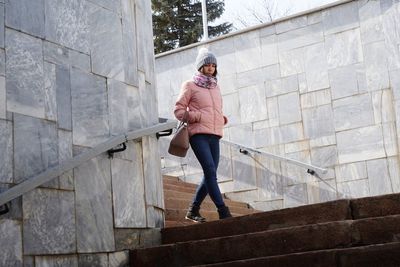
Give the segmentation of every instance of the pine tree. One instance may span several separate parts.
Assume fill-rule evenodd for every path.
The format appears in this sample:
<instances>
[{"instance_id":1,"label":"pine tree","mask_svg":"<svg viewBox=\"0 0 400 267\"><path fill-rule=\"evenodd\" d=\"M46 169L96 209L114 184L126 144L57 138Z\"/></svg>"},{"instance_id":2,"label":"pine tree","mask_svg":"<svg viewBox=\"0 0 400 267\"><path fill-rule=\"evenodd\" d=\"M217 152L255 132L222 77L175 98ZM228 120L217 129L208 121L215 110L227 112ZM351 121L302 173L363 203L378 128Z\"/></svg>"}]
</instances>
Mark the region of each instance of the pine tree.
<instances>
[{"instance_id":1,"label":"pine tree","mask_svg":"<svg viewBox=\"0 0 400 267\"><path fill-rule=\"evenodd\" d=\"M201 40L203 33L201 0L152 0L153 20L153 30L155 53L160 53L197 42ZM224 1L216 0L206 0L207 8L208 23L212 22L221 16L224 11ZM227 22L214 26L208 26L209 37L215 37L230 32L232 29L232 24Z\"/></svg>"}]
</instances>

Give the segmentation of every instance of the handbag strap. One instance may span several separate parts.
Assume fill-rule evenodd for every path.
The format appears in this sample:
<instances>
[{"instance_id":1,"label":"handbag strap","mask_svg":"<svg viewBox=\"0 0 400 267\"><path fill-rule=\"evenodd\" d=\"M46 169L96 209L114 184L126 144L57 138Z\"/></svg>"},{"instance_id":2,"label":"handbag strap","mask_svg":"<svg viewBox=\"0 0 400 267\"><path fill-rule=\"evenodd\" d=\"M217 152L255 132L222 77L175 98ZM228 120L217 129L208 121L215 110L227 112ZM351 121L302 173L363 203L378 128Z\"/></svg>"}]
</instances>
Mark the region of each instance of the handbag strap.
<instances>
[{"instance_id":1,"label":"handbag strap","mask_svg":"<svg viewBox=\"0 0 400 267\"><path fill-rule=\"evenodd\" d=\"M188 125L189 119L189 111L185 111L183 118L181 122L182 123L186 123L184 124Z\"/></svg>"}]
</instances>

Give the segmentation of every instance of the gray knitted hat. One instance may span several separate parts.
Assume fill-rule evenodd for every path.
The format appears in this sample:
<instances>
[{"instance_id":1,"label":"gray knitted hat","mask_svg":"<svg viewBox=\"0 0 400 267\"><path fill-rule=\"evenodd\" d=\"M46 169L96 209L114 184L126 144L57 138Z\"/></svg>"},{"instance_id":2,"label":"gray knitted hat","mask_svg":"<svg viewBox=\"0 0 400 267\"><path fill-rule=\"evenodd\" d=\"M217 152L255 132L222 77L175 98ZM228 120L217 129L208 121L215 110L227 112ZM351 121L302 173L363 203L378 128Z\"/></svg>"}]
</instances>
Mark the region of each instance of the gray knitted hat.
<instances>
[{"instance_id":1,"label":"gray knitted hat","mask_svg":"<svg viewBox=\"0 0 400 267\"><path fill-rule=\"evenodd\" d=\"M200 70L203 65L209 64L213 64L217 65L217 60L213 53L209 52L207 48L201 48L199 51L195 62L197 70Z\"/></svg>"}]
</instances>

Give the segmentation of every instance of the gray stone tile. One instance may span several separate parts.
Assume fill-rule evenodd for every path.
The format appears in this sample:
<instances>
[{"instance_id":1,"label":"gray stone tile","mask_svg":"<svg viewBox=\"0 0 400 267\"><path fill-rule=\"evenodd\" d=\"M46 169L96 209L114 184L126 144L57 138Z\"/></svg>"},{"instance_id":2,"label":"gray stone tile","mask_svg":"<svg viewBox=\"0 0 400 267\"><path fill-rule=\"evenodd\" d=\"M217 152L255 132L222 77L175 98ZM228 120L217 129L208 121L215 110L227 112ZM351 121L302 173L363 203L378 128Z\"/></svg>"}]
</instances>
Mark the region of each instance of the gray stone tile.
<instances>
[{"instance_id":1,"label":"gray stone tile","mask_svg":"<svg viewBox=\"0 0 400 267\"><path fill-rule=\"evenodd\" d=\"M144 181L146 204L148 205L152 205L156 207L163 208L164 206L163 192L162 179L160 171L161 167L159 157L157 140L155 136L142 137L143 168Z\"/></svg>"},{"instance_id":2,"label":"gray stone tile","mask_svg":"<svg viewBox=\"0 0 400 267\"><path fill-rule=\"evenodd\" d=\"M259 31L260 38L261 37L263 37L271 35L276 34L276 29L275 25L269 25L269 26L261 28Z\"/></svg>"},{"instance_id":3,"label":"gray stone tile","mask_svg":"<svg viewBox=\"0 0 400 267\"><path fill-rule=\"evenodd\" d=\"M332 98L334 100L340 98L349 96L354 95L358 93L357 73L354 65L350 65L344 67L336 68L329 71L329 75L331 88Z\"/></svg>"},{"instance_id":4,"label":"gray stone tile","mask_svg":"<svg viewBox=\"0 0 400 267\"><path fill-rule=\"evenodd\" d=\"M299 206L308 204L307 188L307 184L299 184L290 186L284 188L284 207L287 208Z\"/></svg>"},{"instance_id":5,"label":"gray stone tile","mask_svg":"<svg viewBox=\"0 0 400 267\"><path fill-rule=\"evenodd\" d=\"M394 157L387 158L388 163L388 167L391 183L393 187L393 192L400 192L400 172L399 163L397 157L398 156Z\"/></svg>"},{"instance_id":6,"label":"gray stone tile","mask_svg":"<svg viewBox=\"0 0 400 267\"><path fill-rule=\"evenodd\" d=\"M91 65L90 56L86 54L72 50L70 50L69 53L69 61L70 65L77 68L82 70L86 72L90 72L91 68Z\"/></svg>"},{"instance_id":7,"label":"gray stone tile","mask_svg":"<svg viewBox=\"0 0 400 267\"><path fill-rule=\"evenodd\" d=\"M123 37L122 35L123 47L123 54L125 77L125 82L131 85L138 86L137 61L138 61L137 50L135 19L135 14L132 13L134 2L127 0L121 0L122 12L122 29Z\"/></svg>"},{"instance_id":8,"label":"gray stone tile","mask_svg":"<svg viewBox=\"0 0 400 267\"><path fill-rule=\"evenodd\" d=\"M5 18L5 6L4 4L0 4L0 47L4 48L5 44L4 36L5 30L5 24L4 26Z\"/></svg>"},{"instance_id":9,"label":"gray stone tile","mask_svg":"<svg viewBox=\"0 0 400 267\"><path fill-rule=\"evenodd\" d=\"M24 261L23 266L26 267L35 267L35 257L33 256L25 256L23 257Z\"/></svg>"},{"instance_id":10,"label":"gray stone tile","mask_svg":"<svg viewBox=\"0 0 400 267\"><path fill-rule=\"evenodd\" d=\"M333 113L331 105L324 105L319 107L308 109L303 110L303 114L304 132L306 138L314 139L325 136L329 136L335 133L333 124L334 120Z\"/></svg>"},{"instance_id":11,"label":"gray stone tile","mask_svg":"<svg viewBox=\"0 0 400 267\"><path fill-rule=\"evenodd\" d=\"M24 222L23 229L24 253L30 255L55 254L60 254L75 253L76 247L74 197L74 192L61 191L50 189L43 189L37 188L23 195L23 218Z\"/></svg>"},{"instance_id":12,"label":"gray stone tile","mask_svg":"<svg viewBox=\"0 0 400 267\"><path fill-rule=\"evenodd\" d=\"M390 74L390 80L391 90L393 94L394 99L396 100L400 100L400 68L399 70L391 71Z\"/></svg>"},{"instance_id":13,"label":"gray stone tile","mask_svg":"<svg viewBox=\"0 0 400 267\"><path fill-rule=\"evenodd\" d=\"M9 219L22 221L22 197L18 197L7 203L7 204L9 208L9 212L3 215L1 215L1 219ZM12 184L7 183L7 184L0 183L0 193L4 192L8 190L12 187Z\"/></svg>"},{"instance_id":14,"label":"gray stone tile","mask_svg":"<svg viewBox=\"0 0 400 267\"><path fill-rule=\"evenodd\" d=\"M101 267L109 267L108 262L108 255L105 253L98 253L94 254L79 254L78 259L78 266L81 267L90 267L94 266Z\"/></svg>"},{"instance_id":15,"label":"gray stone tile","mask_svg":"<svg viewBox=\"0 0 400 267\"><path fill-rule=\"evenodd\" d=\"M331 90L329 89L324 89L326 90L321 90L313 92L302 94L300 96L301 103L301 107L302 109L311 108L324 105L330 104L332 99L331 94Z\"/></svg>"},{"instance_id":16,"label":"gray stone tile","mask_svg":"<svg viewBox=\"0 0 400 267\"><path fill-rule=\"evenodd\" d=\"M386 48L385 42L381 41L382 42L376 42L369 44L364 45L363 49L364 51L364 55L365 69L367 81L367 90L370 91L379 90L389 88L389 82L388 63L387 59L389 56L388 52Z\"/></svg>"},{"instance_id":17,"label":"gray stone tile","mask_svg":"<svg viewBox=\"0 0 400 267\"><path fill-rule=\"evenodd\" d=\"M242 72L258 68L262 66L262 56L260 44L260 39L257 32L252 32L240 35L236 35L233 39L236 51L235 50L236 72Z\"/></svg>"},{"instance_id":18,"label":"gray stone tile","mask_svg":"<svg viewBox=\"0 0 400 267\"><path fill-rule=\"evenodd\" d=\"M396 0L396 3L392 2L392 0L381 0L382 15L383 31L384 34L386 47L389 57L388 56L389 71L395 70L400 68L400 51L399 46L400 40L400 36L398 33L398 26L400 23L400 16L399 7L400 3Z\"/></svg>"},{"instance_id":19,"label":"gray stone tile","mask_svg":"<svg viewBox=\"0 0 400 267\"><path fill-rule=\"evenodd\" d=\"M58 132L58 138L59 146L58 150L59 152L59 156L58 154L60 164L62 164L73 157L72 152L72 132L66 131L59 129ZM59 177L60 187L60 189L71 190L75 189L74 188L74 183L73 170L72 170L63 174Z\"/></svg>"},{"instance_id":20,"label":"gray stone tile","mask_svg":"<svg viewBox=\"0 0 400 267\"><path fill-rule=\"evenodd\" d=\"M13 128L12 123L4 120L0 120L0 151L3 151L3 153L0 153L0 183L13 183L13 134L12 136Z\"/></svg>"},{"instance_id":21,"label":"gray stone tile","mask_svg":"<svg viewBox=\"0 0 400 267\"><path fill-rule=\"evenodd\" d=\"M120 13L121 11L121 4L120 0L87 0L97 5L110 10L116 13Z\"/></svg>"},{"instance_id":22,"label":"gray stone tile","mask_svg":"<svg viewBox=\"0 0 400 267\"><path fill-rule=\"evenodd\" d=\"M147 220L147 227L150 228L164 228L164 222L165 220L164 215L164 211L161 209L154 206L147 206L146 210Z\"/></svg>"},{"instance_id":23,"label":"gray stone tile","mask_svg":"<svg viewBox=\"0 0 400 267\"><path fill-rule=\"evenodd\" d=\"M127 98L129 87L123 83L116 80L108 79L107 82L108 90L108 94L109 100L108 100L110 112L110 132L112 135L116 135L125 133L128 129L128 108L129 110Z\"/></svg>"},{"instance_id":24,"label":"gray stone tile","mask_svg":"<svg viewBox=\"0 0 400 267\"><path fill-rule=\"evenodd\" d=\"M44 60L53 63L60 65L68 65L69 63L69 54L70 50L63 46L52 43L53 42L44 41L43 44L43 52Z\"/></svg>"},{"instance_id":25,"label":"gray stone tile","mask_svg":"<svg viewBox=\"0 0 400 267\"><path fill-rule=\"evenodd\" d=\"M301 121L302 119L300 105L300 98L298 92L294 92L292 93L287 94L279 96L278 97L279 115L279 119L280 125L288 124Z\"/></svg>"},{"instance_id":26,"label":"gray stone tile","mask_svg":"<svg viewBox=\"0 0 400 267\"><path fill-rule=\"evenodd\" d=\"M233 191L240 191L252 189L256 189L256 170L254 160L251 158L243 155L236 151L232 151L232 171L233 175L234 185Z\"/></svg>"},{"instance_id":27,"label":"gray stone tile","mask_svg":"<svg viewBox=\"0 0 400 267\"><path fill-rule=\"evenodd\" d=\"M113 251L115 250L113 227L112 202L111 183L111 172L110 161L104 154L96 158L86 162L74 169L76 202L76 219L77 241L77 249L79 253L86 253L102 251L102 252Z\"/></svg>"},{"instance_id":28,"label":"gray stone tile","mask_svg":"<svg viewBox=\"0 0 400 267\"><path fill-rule=\"evenodd\" d=\"M386 159L379 159L375 160L367 161L368 178L370 189L370 195L374 196L377 195L381 195L393 193L393 189L390 178L387 161Z\"/></svg>"},{"instance_id":29,"label":"gray stone tile","mask_svg":"<svg viewBox=\"0 0 400 267\"><path fill-rule=\"evenodd\" d=\"M71 73L71 83L72 105L72 113L73 139L74 145L93 146L107 139L109 135L109 120L107 99L106 80L103 78L90 74L84 73L79 70L72 68Z\"/></svg>"},{"instance_id":30,"label":"gray stone tile","mask_svg":"<svg viewBox=\"0 0 400 267\"><path fill-rule=\"evenodd\" d=\"M90 26L90 44L92 64L92 72L94 73L121 81L125 81L124 61L123 56L122 25L119 16L108 10L96 6L92 6L89 16Z\"/></svg>"},{"instance_id":31,"label":"gray stone tile","mask_svg":"<svg viewBox=\"0 0 400 267\"><path fill-rule=\"evenodd\" d=\"M320 24L315 24L298 29L294 30L278 35L278 45L279 51L285 51L306 46L317 43L323 42L324 40L323 30L322 23L318 23Z\"/></svg>"},{"instance_id":32,"label":"gray stone tile","mask_svg":"<svg viewBox=\"0 0 400 267\"><path fill-rule=\"evenodd\" d=\"M2 241L0 244L0 248L2 252L2 256L0 258L0 266L8 266L23 267L22 237L22 231L21 222L14 220L4 219L0 221L0 234Z\"/></svg>"},{"instance_id":33,"label":"gray stone tile","mask_svg":"<svg viewBox=\"0 0 400 267\"><path fill-rule=\"evenodd\" d=\"M380 1L368 1L362 0L364 1L359 1L359 8L360 26L361 36L363 44L384 40L383 27L381 18L381 14Z\"/></svg>"},{"instance_id":34,"label":"gray stone tile","mask_svg":"<svg viewBox=\"0 0 400 267\"><path fill-rule=\"evenodd\" d=\"M325 41L325 47L327 56L328 66L330 68L337 68L337 67L349 65L363 61L363 53L361 43L360 29L356 29L347 31L339 33L326 36Z\"/></svg>"},{"instance_id":35,"label":"gray stone tile","mask_svg":"<svg viewBox=\"0 0 400 267\"><path fill-rule=\"evenodd\" d=\"M5 81L5 77L1 76L0 77L0 119L7 119L6 101L6 94Z\"/></svg>"},{"instance_id":36,"label":"gray stone tile","mask_svg":"<svg viewBox=\"0 0 400 267\"><path fill-rule=\"evenodd\" d=\"M14 166L15 182L18 183L37 175L45 170L58 164L58 142L56 126L55 124L48 121L16 114L14 116ZM54 187L58 187L58 183L57 179L55 179L45 184L47 186Z\"/></svg>"},{"instance_id":37,"label":"gray stone tile","mask_svg":"<svg viewBox=\"0 0 400 267\"><path fill-rule=\"evenodd\" d=\"M333 101L332 105L333 107L334 119L335 131L341 131L346 130L372 125L374 124L374 116L372 103L370 94L356 95L358 96L349 97Z\"/></svg>"},{"instance_id":38,"label":"gray stone tile","mask_svg":"<svg viewBox=\"0 0 400 267\"><path fill-rule=\"evenodd\" d=\"M321 89L329 88L328 66L326 56L325 48L324 43L318 43L305 47L305 68L307 84L307 91L315 91Z\"/></svg>"},{"instance_id":39,"label":"gray stone tile","mask_svg":"<svg viewBox=\"0 0 400 267\"><path fill-rule=\"evenodd\" d=\"M118 229L116 228L115 230L114 228L116 246L116 250L119 251L129 249L131 250L139 248L140 244L140 230L138 229L126 229L128 228Z\"/></svg>"},{"instance_id":40,"label":"gray stone tile","mask_svg":"<svg viewBox=\"0 0 400 267\"><path fill-rule=\"evenodd\" d=\"M7 102L7 111L14 112L40 118L45 118L45 105L44 101L45 97L43 75L44 77L42 46L42 41L22 33L6 29L6 52L7 56L6 67L6 80Z\"/></svg>"},{"instance_id":41,"label":"gray stone tile","mask_svg":"<svg viewBox=\"0 0 400 267\"><path fill-rule=\"evenodd\" d=\"M397 6L396 5L398 6L399 2L399 0L380 0L380 5L382 13L384 13L393 8Z\"/></svg>"},{"instance_id":42,"label":"gray stone tile","mask_svg":"<svg viewBox=\"0 0 400 267\"><path fill-rule=\"evenodd\" d=\"M263 65L267 66L280 63L279 62L278 51L278 38L275 34L270 36L264 37L261 38L261 47L262 61Z\"/></svg>"},{"instance_id":43,"label":"gray stone tile","mask_svg":"<svg viewBox=\"0 0 400 267\"><path fill-rule=\"evenodd\" d=\"M56 91L56 67L55 65L50 63L44 62L44 95L45 113L45 117L47 120L56 121L57 119L57 114Z\"/></svg>"},{"instance_id":44,"label":"gray stone tile","mask_svg":"<svg viewBox=\"0 0 400 267\"><path fill-rule=\"evenodd\" d=\"M325 147L315 148L311 150L311 163L316 166L323 167L321 168L331 167L335 166L337 163L337 153L336 146L329 146Z\"/></svg>"},{"instance_id":45,"label":"gray stone tile","mask_svg":"<svg viewBox=\"0 0 400 267\"><path fill-rule=\"evenodd\" d=\"M304 48L298 48L292 50L284 51L279 53L279 57L281 76L284 77L296 74L304 73L305 71L305 64L304 66L305 59L304 57L305 53Z\"/></svg>"},{"instance_id":46,"label":"gray stone tile","mask_svg":"<svg viewBox=\"0 0 400 267\"><path fill-rule=\"evenodd\" d=\"M289 31L306 26L307 26L307 16L300 16L302 17L298 17L280 22L275 25L276 31L277 35L278 34Z\"/></svg>"},{"instance_id":47,"label":"gray stone tile","mask_svg":"<svg viewBox=\"0 0 400 267\"><path fill-rule=\"evenodd\" d=\"M55 0L53 1L45 1L46 15L46 39L84 53L89 53L89 39L88 12L88 6L86 1L73 0L69 1Z\"/></svg>"},{"instance_id":48,"label":"gray stone tile","mask_svg":"<svg viewBox=\"0 0 400 267\"><path fill-rule=\"evenodd\" d=\"M363 180L358 180L340 183L337 184L337 188L339 193L342 197L343 198L356 198L367 197L369 194L369 188L368 179L361 179Z\"/></svg>"},{"instance_id":49,"label":"gray stone tile","mask_svg":"<svg viewBox=\"0 0 400 267\"><path fill-rule=\"evenodd\" d=\"M78 267L78 256L76 255L63 255L59 256L36 256L35 259L36 267L45 267L49 266L66 267Z\"/></svg>"},{"instance_id":50,"label":"gray stone tile","mask_svg":"<svg viewBox=\"0 0 400 267\"><path fill-rule=\"evenodd\" d=\"M129 265L129 251L120 251L118 252L110 253L109 256L109 267L128 267Z\"/></svg>"},{"instance_id":51,"label":"gray stone tile","mask_svg":"<svg viewBox=\"0 0 400 267\"><path fill-rule=\"evenodd\" d=\"M5 51L4 49L0 49L0 75L5 76L5 67L6 63L5 58Z\"/></svg>"},{"instance_id":52,"label":"gray stone tile","mask_svg":"<svg viewBox=\"0 0 400 267\"><path fill-rule=\"evenodd\" d=\"M280 78L266 82L266 96L268 97L286 94L291 92L295 92L298 91L299 87L298 79L297 75L293 75L281 78Z\"/></svg>"},{"instance_id":53,"label":"gray stone tile","mask_svg":"<svg viewBox=\"0 0 400 267\"><path fill-rule=\"evenodd\" d=\"M322 19L324 27L325 35L336 33L355 28L359 27L358 2L351 2L346 4L340 5L326 10L322 12Z\"/></svg>"},{"instance_id":54,"label":"gray stone tile","mask_svg":"<svg viewBox=\"0 0 400 267\"><path fill-rule=\"evenodd\" d=\"M56 92L57 104L57 109L58 127L61 129L72 130L72 115L71 92L71 87L70 72L69 68L62 66L56 66L55 73Z\"/></svg>"},{"instance_id":55,"label":"gray stone tile","mask_svg":"<svg viewBox=\"0 0 400 267\"><path fill-rule=\"evenodd\" d=\"M248 87L254 85L259 85L264 83L265 79L265 78L262 72L263 70L259 68L259 69L252 70L245 72L238 73L236 76L236 80L235 84L237 89L243 88L244 87Z\"/></svg>"},{"instance_id":56,"label":"gray stone tile","mask_svg":"<svg viewBox=\"0 0 400 267\"><path fill-rule=\"evenodd\" d=\"M7 27L22 31L38 37L43 39L45 35L45 13L44 0L31 1L29 0L21 0L19 1L6 1L5 6L5 24Z\"/></svg>"},{"instance_id":57,"label":"gray stone tile","mask_svg":"<svg viewBox=\"0 0 400 267\"><path fill-rule=\"evenodd\" d=\"M385 156L382 132L382 126L371 126L347 131L339 132L337 134L337 145L339 161L340 164L346 163L353 162L355 158L360 161L380 158Z\"/></svg>"},{"instance_id":58,"label":"gray stone tile","mask_svg":"<svg viewBox=\"0 0 400 267\"><path fill-rule=\"evenodd\" d=\"M263 120L268 118L266 102L266 98L265 91L263 85L258 85L254 86L250 86L239 90L239 97L240 109L241 123L247 123L255 121Z\"/></svg>"},{"instance_id":59,"label":"gray stone tile","mask_svg":"<svg viewBox=\"0 0 400 267\"><path fill-rule=\"evenodd\" d=\"M144 185L143 176L142 161L135 162L113 158L111 165L112 173L113 196L114 210L114 225L118 228L146 228L146 205L143 197L144 193ZM136 152L141 152L141 150L137 150Z\"/></svg>"},{"instance_id":60,"label":"gray stone tile","mask_svg":"<svg viewBox=\"0 0 400 267\"><path fill-rule=\"evenodd\" d=\"M152 32L152 22L151 5L151 1L143 0L135 0L135 9L136 29L136 39L138 43L137 51L143 51L140 53L138 53L138 69L144 72L146 77L146 81L153 83L155 79L153 69L154 71L154 56L153 58L154 51L153 40L152 36L148 33ZM179 56L180 61L182 57Z\"/></svg>"},{"instance_id":61,"label":"gray stone tile","mask_svg":"<svg viewBox=\"0 0 400 267\"><path fill-rule=\"evenodd\" d=\"M365 179L368 177L367 172L366 163L363 161L359 162L352 163L339 165L335 167L336 177L336 179L338 183L350 181L355 180Z\"/></svg>"},{"instance_id":62,"label":"gray stone tile","mask_svg":"<svg viewBox=\"0 0 400 267\"><path fill-rule=\"evenodd\" d=\"M336 200L337 198L336 187L336 183L334 179L333 179L323 182L319 181L312 183L308 183L307 186L307 190L308 194L309 204L318 203Z\"/></svg>"},{"instance_id":63,"label":"gray stone tile","mask_svg":"<svg viewBox=\"0 0 400 267\"><path fill-rule=\"evenodd\" d=\"M153 125L158 123L157 101L157 94L156 89L154 84L151 84L144 80L145 77L144 74L139 75L139 79L140 111L141 121L143 126L148 126Z\"/></svg>"}]
</instances>

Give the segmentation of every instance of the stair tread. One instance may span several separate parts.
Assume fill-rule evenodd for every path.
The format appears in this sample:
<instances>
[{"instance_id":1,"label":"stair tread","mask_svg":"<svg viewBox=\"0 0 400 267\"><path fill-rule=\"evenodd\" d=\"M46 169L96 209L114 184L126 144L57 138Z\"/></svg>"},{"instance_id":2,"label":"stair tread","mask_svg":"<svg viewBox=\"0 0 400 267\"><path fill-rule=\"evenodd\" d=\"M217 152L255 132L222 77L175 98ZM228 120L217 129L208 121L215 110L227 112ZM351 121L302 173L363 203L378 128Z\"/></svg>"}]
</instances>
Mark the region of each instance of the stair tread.
<instances>
[{"instance_id":1,"label":"stair tread","mask_svg":"<svg viewBox=\"0 0 400 267\"><path fill-rule=\"evenodd\" d=\"M214 264L196 265L192 267L221 267L225 266L234 267L246 267L267 266L271 267L290 266L295 266L300 267L304 266L323 267L336 267L338 262L341 262L340 266L346 266L350 267L355 266L400 266L400 258L398 255L400 248L400 242L394 242L390 243L378 244L347 248L339 248L324 250L311 251L281 255L254 258L242 260L217 263Z\"/></svg>"},{"instance_id":2,"label":"stair tread","mask_svg":"<svg viewBox=\"0 0 400 267\"><path fill-rule=\"evenodd\" d=\"M393 215L381 217L329 222L298 226L288 228L269 230L258 232L213 238L206 240L195 240L163 245L159 247L142 250L138 255L137 262L145 262L150 258L156 262L162 260L164 264L167 256L167 262L172 264L164 266L174 266L174 260L179 259L179 263L189 264L193 265L203 263L216 263L219 261L230 261L247 259L257 257L261 257L295 253L310 251L377 244L390 243L396 241L396 237L400 232L400 215ZM390 231L393 235L385 235L384 231ZM197 258L192 258L194 254Z\"/></svg>"}]
</instances>

